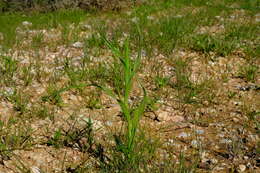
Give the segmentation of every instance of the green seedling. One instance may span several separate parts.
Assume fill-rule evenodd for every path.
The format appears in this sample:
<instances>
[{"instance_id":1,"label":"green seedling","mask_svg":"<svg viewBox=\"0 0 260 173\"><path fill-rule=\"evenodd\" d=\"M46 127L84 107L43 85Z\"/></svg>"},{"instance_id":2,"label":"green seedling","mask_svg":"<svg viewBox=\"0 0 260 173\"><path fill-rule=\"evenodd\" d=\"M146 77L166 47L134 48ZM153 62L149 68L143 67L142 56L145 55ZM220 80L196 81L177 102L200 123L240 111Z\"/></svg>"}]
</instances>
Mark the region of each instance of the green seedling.
<instances>
[{"instance_id":1,"label":"green seedling","mask_svg":"<svg viewBox=\"0 0 260 173\"><path fill-rule=\"evenodd\" d=\"M56 130L52 138L47 141L47 145L54 146L56 148L60 148L62 145L62 138L61 140L62 136L62 133L60 129Z\"/></svg>"},{"instance_id":2,"label":"green seedling","mask_svg":"<svg viewBox=\"0 0 260 173\"><path fill-rule=\"evenodd\" d=\"M0 83L2 83L8 85L10 85L13 81L13 77L14 77L16 72L18 68L18 62L11 57L7 56L0 56L0 76L1 74Z\"/></svg>"},{"instance_id":3,"label":"green seedling","mask_svg":"<svg viewBox=\"0 0 260 173\"><path fill-rule=\"evenodd\" d=\"M201 34L199 35L193 36L193 40L192 49L196 51L199 51L203 53L208 54L211 52L215 52L218 55L222 56L226 56L228 55L234 50L235 46L234 42L230 40L226 40L221 38L217 38L212 36L208 34Z\"/></svg>"},{"instance_id":4,"label":"green seedling","mask_svg":"<svg viewBox=\"0 0 260 173\"><path fill-rule=\"evenodd\" d=\"M155 79L156 88L158 89L163 88L169 84L169 82L170 78L168 77L166 77L156 76Z\"/></svg>"},{"instance_id":5,"label":"green seedling","mask_svg":"<svg viewBox=\"0 0 260 173\"><path fill-rule=\"evenodd\" d=\"M93 147L94 143L93 130L93 124L91 120L92 119L88 119L83 121L84 125L79 127L77 121L72 122L67 124L71 127L68 129L60 128L56 130L52 137L47 141L47 145L53 146L57 148L65 147L69 147L73 148L77 147L80 151L85 152L95 153L96 152L94 148ZM87 140L83 143L82 140Z\"/></svg>"},{"instance_id":6,"label":"green seedling","mask_svg":"<svg viewBox=\"0 0 260 173\"><path fill-rule=\"evenodd\" d=\"M246 81L251 82L255 82L259 69L260 68L256 65L249 65L251 64L243 66L240 69L239 76L245 79Z\"/></svg>"},{"instance_id":7,"label":"green seedling","mask_svg":"<svg viewBox=\"0 0 260 173\"><path fill-rule=\"evenodd\" d=\"M188 34L192 31L194 27L190 24L188 17L183 17L179 18L173 17L168 17L161 20L157 23L153 23L147 28L149 33L146 39L148 41L147 43L156 47L163 53L168 55L172 53L172 52L176 47L182 40L181 40L183 36ZM186 27L186 25L188 25L191 27Z\"/></svg>"},{"instance_id":8,"label":"green seedling","mask_svg":"<svg viewBox=\"0 0 260 173\"><path fill-rule=\"evenodd\" d=\"M206 80L202 82L198 83L191 81L190 78L191 73L190 73L187 60L178 59L173 62L174 63L176 80L175 82L170 82L169 85L177 90L179 99L185 103L191 104L194 103L201 103L202 101L203 100L212 101L213 97L214 97L214 93L210 93L209 91L212 86L212 82L210 80Z\"/></svg>"},{"instance_id":9,"label":"green seedling","mask_svg":"<svg viewBox=\"0 0 260 173\"><path fill-rule=\"evenodd\" d=\"M22 66L21 73L22 76L21 77L24 82L25 87L26 86L28 86L32 83L34 76L35 75L31 72L32 70L32 65L27 66L23 67Z\"/></svg>"},{"instance_id":10,"label":"green seedling","mask_svg":"<svg viewBox=\"0 0 260 173\"><path fill-rule=\"evenodd\" d=\"M37 33L36 35L32 37L32 47L35 48L40 48L42 46L43 42L43 37L44 37L43 33Z\"/></svg>"},{"instance_id":11,"label":"green seedling","mask_svg":"<svg viewBox=\"0 0 260 173\"><path fill-rule=\"evenodd\" d=\"M53 118L53 114L52 110L51 110L44 105L40 105L38 106L34 106L30 112L31 116L36 116L37 118L44 119L48 117L52 120Z\"/></svg>"},{"instance_id":12,"label":"green seedling","mask_svg":"<svg viewBox=\"0 0 260 173\"><path fill-rule=\"evenodd\" d=\"M140 65L141 61L141 53L139 52L138 56L134 60L130 58L130 53L129 44L126 40L124 44L122 50L117 46L108 40L104 37L105 42L112 52L114 56L114 61L113 66L116 71L117 80L120 80L120 84L118 81L115 81L115 89L114 90L107 87L96 84L97 87L101 89L107 94L113 98L117 100L117 101L120 106L123 113L123 117L127 124L126 129L126 141L125 143L118 138L116 138L116 142L118 147L118 150L122 152L125 156L127 162L133 162L134 156L134 150L136 143L135 139L137 130L138 129L139 121L141 117L144 112L147 105L147 98L146 91L142 86L143 90L144 96L141 102L135 107L130 102L130 96L132 88L134 78Z\"/></svg>"},{"instance_id":13,"label":"green seedling","mask_svg":"<svg viewBox=\"0 0 260 173\"><path fill-rule=\"evenodd\" d=\"M18 150L29 148L33 145L32 130L30 127L26 126L23 124L18 124L15 119L11 120L10 118L10 121L5 125L1 120L0 123L0 163L6 160L9 160L11 156L15 155L14 154L13 151Z\"/></svg>"},{"instance_id":14,"label":"green seedling","mask_svg":"<svg viewBox=\"0 0 260 173\"><path fill-rule=\"evenodd\" d=\"M57 89L55 85L50 85L47 89L47 91L48 95L42 96L41 99L43 102L48 102L59 105L62 103L62 100L61 93L66 90L61 89Z\"/></svg>"},{"instance_id":15,"label":"green seedling","mask_svg":"<svg viewBox=\"0 0 260 173\"><path fill-rule=\"evenodd\" d=\"M88 98L85 99L86 107L93 110L94 109L100 109L102 107L101 104L100 93L96 92L90 92L92 93L88 93Z\"/></svg>"},{"instance_id":16,"label":"green seedling","mask_svg":"<svg viewBox=\"0 0 260 173\"><path fill-rule=\"evenodd\" d=\"M5 93L5 96L8 100L9 101L13 104L13 108L17 113L18 111L19 115L22 115L28 111L27 106L29 101L27 96L23 94L22 93L21 91L16 89L17 88L13 88L11 89Z\"/></svg>"}]
</instances>

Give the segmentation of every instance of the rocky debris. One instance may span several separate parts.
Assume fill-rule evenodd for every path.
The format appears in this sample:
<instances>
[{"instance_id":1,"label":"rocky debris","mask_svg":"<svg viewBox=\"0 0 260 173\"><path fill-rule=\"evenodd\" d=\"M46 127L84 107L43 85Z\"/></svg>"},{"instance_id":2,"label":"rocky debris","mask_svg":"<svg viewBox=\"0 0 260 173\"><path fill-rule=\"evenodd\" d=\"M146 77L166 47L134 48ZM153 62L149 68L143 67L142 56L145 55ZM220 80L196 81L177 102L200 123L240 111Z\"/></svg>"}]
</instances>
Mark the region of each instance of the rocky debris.
<instances>
[{"instance_id":1,"label":"rocky debris","mask_svg":"<svg viewBox=\"0 0 260 173\"><path fill-rule=\"evenodd\" d=\"M24 27L31 27L32 25L32 23L27 21L23 21L22 24Z\"/></svg>"},{"instance_id":2,"label":"rocky debris","mask_svg":"<svg viewBox=\"0 0 260 173\"><path fill-rule=\"evenodd\" d=\"M160 111L156 111L155 113L157 116L153 119L156 119L160 121L169 122L177 123L185 121L183 117L178 115L174 115L173 113L166 111L158 110Z\"/></svg>"},{"instance_id":3,"label":"rocky debris","mask_svg":"<svg viewBox=\"0 0 260 173\"><path fill-rule=\"evenodd\" d=\"M181 132L177 137L182 138L186 138L191 136L191 134L185 132Z\"/></svg>"},{"instance_id":4,"label":"rocky debris","mask_svg":"<svg viewBox=\"0 0 260 173\"><path fill-rule=\"evenodd\" d=\"M41 169L35 166L32 166L31 169L32 173L41 173L42 172Z\"/></svg>"},{"instance_id":5,"label":"rocky debris","mask_svg":"<svg viewBox=\"0 0 260 173\"><path fill-rule=\"evenodd\" d=\"M238 85L234 87L237 89L243 91L256 90L256 91L260 90L260 86L253 84L249 85L242 86Z\"/></svg>"},{"instance_id":6,"label":"rocky debris","mask_svg":"<svg viewBox=\"0 0 260 173\"><path fill-rule=\"evenodd\" d=\"M117 104L112 104L110 105L109 106L109 107L105 109L105 112L110 115L116 116L120 114L121 112L121 107Z\"/></svg>"},{"instance_id":7,"label":"rocky debris","mask_svg":"<svg viewBox=\"0 0 260 173\"><path fill-rule=\"evenodd\" d=\"M225 31L225 29L224 25L220 24L221 25L210 26L206 26L199 28L198 28L196 32L199 34L206 34L208 33L214 35Z\"/></svg>"},{"instance_id":8,"label":"rocky debris","mask_svg":"<svg viewBox=\"0 0 260 173\"><path fill-rule=\"evenodd\" d=\"M205 131L201 129L196 129L195 132L196 134L201 135L205 133Z\"/></svg>"},{"instance_id":9,"label":"rocky debris","mask_svg":"<svg viewBox=\"0 0 260 173\"><path fill-rule=\"evenodd\" d=\"M85 31L93 29L92 28L92 26L88 24L82 24L80 25L82 30Z\"/></svg>"},{"instance_id":10,"label":"rocky debris","mask_svg":"<svg viewBox=\"0 0 260 173\"><path fill-rule=\"evenodd\" d=\"M239 172L244 172L246 170L246 166L242 164L240 164L239 167Z\"/></svg>"},{"instance_id":11,"label":"rocky debris","mask_svg":"<svg viewBox=\"0 0 260 173\"><path fill-rule=\"evenodd\" d=\"M81 42L76 42L71 45L75 48L83 48L84 44Z\"/></svg>"}]
</instances>

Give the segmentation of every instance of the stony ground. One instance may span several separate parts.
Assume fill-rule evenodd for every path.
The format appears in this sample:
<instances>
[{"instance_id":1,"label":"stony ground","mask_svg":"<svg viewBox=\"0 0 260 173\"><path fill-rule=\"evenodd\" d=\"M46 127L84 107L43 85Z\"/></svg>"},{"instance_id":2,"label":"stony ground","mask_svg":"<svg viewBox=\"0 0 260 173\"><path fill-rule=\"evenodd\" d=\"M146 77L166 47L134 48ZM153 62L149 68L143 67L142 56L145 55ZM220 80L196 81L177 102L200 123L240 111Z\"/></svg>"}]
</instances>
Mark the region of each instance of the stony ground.
<instances>
[{"instance_id":1,"label":"stony ground","mask_svg":"<svg viewBox=\"0 0 260 173\"><path fill-rule=\"evenodd\" d=\"M103 82L102 78L108 78L111 73L109 69L112 58L111 52L97 41L93 43L94 38L98 38L93 20L88 17L78 24L70 24L65 34L61 25L55 28L33 29L33 23L24 21L16 28L16 35L17 41L11 49L1 49L0 75L2 75L0 86L0 172L31 172L35 173L44 172L77 172L79 168L86 168L84 172L98 172L100 165L97 155L92 151L101 146L106 154L109 158L109 150L114 144L113 135L121 131L124 124L121 111L117 102L95 87L89 86L66 89L75 84L88 83L92 81L99 81ZM169 53L162 52L159 48L152 53L143 51L142 64L134 85L131 98L133 102L137 102L142 94L138 81L146 88L150 101L149 105L140 122L140 128L150 140L156 141L156 151L150 162L151 169L160 172L174 172L183 160L188 172L260 172L259 137L260 93L259 54L249 54L243 49L239 47L224 55L213 50L208 52L180 45ZM234 8L228 15L221 14L214 16L214 23L207 26L198 25L193 34L205 34L214 35L224 33L228 22L234 22L247 25L259 25L259 14L250 15L247 10ZM95 21L102 20L109 24L108 35L125 20L111 14L95 16ZM172 7L165 10L159 10L147 17L150 20L159 20L176 9ZM259 31L254 38L237 42L256 49L259 42ZM177 10L175 17L180 19L188 8L195 14L204 7L185 7ZM120 13L132 22L136 21L139 17L132 17L131 9ZM89 142L90 135L94 142L92 147ZM93 124L91 128L87 125L90 120ZM121 39L129 36L125 32ZM253 72L244 67L252 68Z\"/></svg>"}]
</instances>

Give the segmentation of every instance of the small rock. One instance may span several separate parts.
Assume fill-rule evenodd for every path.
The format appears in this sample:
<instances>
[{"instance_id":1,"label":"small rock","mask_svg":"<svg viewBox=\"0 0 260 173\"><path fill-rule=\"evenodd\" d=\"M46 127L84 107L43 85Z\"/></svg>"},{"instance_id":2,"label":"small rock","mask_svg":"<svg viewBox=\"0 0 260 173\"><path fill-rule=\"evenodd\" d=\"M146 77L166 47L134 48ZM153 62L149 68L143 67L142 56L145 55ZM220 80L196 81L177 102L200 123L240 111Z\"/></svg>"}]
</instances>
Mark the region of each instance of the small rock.
<instances>
[{"instance_id":1,"label":"small rock","mask_svg":"<svg viewBox=\"0 0 260 173\"><path fill-rule=\"evenodd\" d=\"M165 121L168 120L169 114L170 113L165 111L161 111L157 114L157 118L161 121Z\"/></svg>"},{"instance_id":2,"label":"small rock","mask_svg":"<svg viewBox=\"0 0 260 173\"><path fill-rule=\"evenodd\" d=\"M217 164L218 162L218 160L214 158L212 158L211 161L213 164Z\"/></svg>"},{"instance_id":3,"label":"small rock","mask_svg":"<svg viewBox=\"0 0 260 173\"><path fill-rule=\"evenodd\" d=\"M182 18L184 16L180 15L176 15L176 16L173 17L175 18Z\"/></svg>"},{"instance_id":4,"label":"small rock","mask_svg":"<svg viewBox=\"0 0 260 173\"><path fill-rule=\"evenodd\" d=\"M237 102L235 101L233 102L235 106L239 106L243 104L241 102Z\"/></svg>"},{"instance_id":5,"label":"small rock","mask_svg":"<svg viewBox=\"0 0 260 173\"><path fill-rule=\"evenodd\" d=\"M240 172L244 172L246 170L246 166L242 164L240 165L239 166L239 170Z\"/></svg>"},{"instance_id":6,"label":"small rock","mask_svg":"<svg viewBox=\"0 0 260 173\"><path fill-rule=\"evenodd\" d=\"M209 102L207 101L203 101L203 103L205 106L209 106Z\"/></svg>"},{"instance_id":7,"label":"small rock","mask_svg":"<svg viewBox=\"0 0 260 173\"><path fill-rule=\"evenodd\" d=\"M184 120L185 119L181 116L173 116L170 120L170 121L177 122L183 122Z\"/></svg>"},{"instance_id":8,"label":"small rock","mask_svg":"<svg viewBox=\"0 0 260 173\"><path fill-rule=\"evenodd\" d=\"M169 112L165 111L160 111L157 115L158 120L161 121L169 121L174 122L178 123L176 122L180 122L184 121L184 118L181 116L176 116L178 115L174 116L171 116L173 115Z\"/></svg>"},{"instance_id":9,"label":"small rock","mask_svg":"<svg viewBox=\"0 0 260 173\"><path fill-rule=\"evenodd\" d=\"M222 166L221 166L217 166L213 168L213 171L222 171L226 168Z\"/></svg>"},{"instance_id":10,"label":"small rock","mask_svg":"<svg viewBox=\"0 0 260 173\"><path fill-rule=\"evenodd\" d=\"M110 115L119 115L121 111L121 107L119 105L115 104L113 104L114 105L110 105L112 106L110 107L105 111Z\"/></svg>"},{"instance_id":11,"label":"small rock","mask_svg":"<svg viewBox=\"0 0 260 173\"><path fill-rule=\"evenodd\" d=\"M198 148L200 146L200 142L199 142L196 140L192 140L191 143L192 146L196 148Z\"/></svg>"},{"instance_id":12,"label":"small rock","mask_svg":"<svg viewBox=\"0 0 260 173\"><path fill-rule=\"evenodd\" d=\"M31 167L31 169L32 173L41 173L41 171L38 167L35 166Z\"/></svg>"},{"instance_id":13,"label":"small rock","mask_svg":"<svg viewBox=\"0 0 260 173\"><path fill-rule=\"evenodd\" d=\"M85 45L81 42L76 42L72 44L73 47L77 48L81 48Z\"/></svg>"},{"instance_id":14,"label":"small rock","mask_svg":"<svg viewBox=\"0 0 260 173\"><path fill-rule=\"evenodd\" d=\"M208 153L204 151L201 153L201 162L204 163L208 161L209 160L208 157Z\"/></svg>"},{"instance_id":15,"label":"small rock","mask_svg":"<svg viewBox=\"0 0 260 173\"><path fill-rule=\"evenodd\" d=\"M139 19L136 17L134 17L130 20L134 23L138 23Z\"/></svg>"},{"instance_id":16,"label":"small rock","mask_svg":"<svg viewBox=\"0 0 260 173\"><path fill-rule=\"evenodd\" d=\"M235 19L235 16L233 15L230 16L231 19Z\"/></svg>"},{"instance_id":17,"label":"small rock","mask_svg":"<svg viewBox=\"0 0 260 173\"><path fill-rule=\"evenodd\" d=\"M255 142L259 140L259 139L258 135L256 135L250 134L249 136L248 134L248 139L249 137L250 141Z\"/></svg>"},{"instance_id":18,"label":"small rock","mask_svg":"<svg viewBox=\"0 0 260 173\"><path fill-rule=\"evenodd\" d=\"M180 138L186 138L190 136L191 135L185 132L181 132L178 136Z\"/></svg>"},{"instance_id":19,"label":"small rock","mask_svg":"<svg viewBox=\"0 0 260 173\"><path fill-rule=\"evenodd\" d=\"M104 127L103 126L103 125L101 121L85 117L83 116L85 115L79 115L79 119L80 117L79 122L81 124L85 124L90 122L91 123L94 130L98 130Z\"/></svg>"},{"instance_id":20,"label":"small rock","mask_svg":"<svg viewBox=\"0 0 260 173\"><path fill-rule=\"evenodd\" d=\"M236 124L237 123L240 121L238 118L233 118L233 120Z\"/></svg>"},{"instance_id":21,"label":"small rock","mask_svg":"<svg viewBox=\"0 0 260 173\"><path fill-rule=\"evenodd\" d=\"M20 63L24 65L25 64L29 64L30 62L31 61L27 58L25 58L21 60Z\"/></svg>"},{"instance_id":22,"label":"small rock","mask_svg":"<svg viewBox=\"0 0 260 173\"><path fill-rule=\"evenodd\" d=\"M252 169L253 167L249 161L246 166L247 168ZM256 164L256 166L257 166L257 165Z\"/></svg>"},{"instance_id":23,"label":"small rock","mask_svg":"<svg viewBox=\"0 0 260 173\"><path fill-rule=\"evenodd\" d=\"M71 95L69 96L69 100L75 101L74 102L78 100L77 96L75 95Z\"/></svg>"},{"instance_id":24,"label":"small rock","mask_svg":"<svg viewBox=\"0 0 260 173\"><path fill-rule=\"evenodd\" d=\"M108 126L112 126L113 124L111 121L107 121L106 124Z\"/></svg>"},{"instance_id":25,"label":"small rock","mask_svg":"<svg viewBox=\"0 0 260 173\"><path fill-rule=\"evenodd\" d=\"M203 134L204 134L204 130L200 130L199 129L195 130L196 133L200 135Z\"/></svg>"},{"instance_id":26,"label":"small rock","mask_svg":"<svg viewBox=\"0 0 260 173\"><path fill-rule=\"evenodd\" d=\"M81 26L82 30L91 30L92 29L91 25L86 24Z\"/></svg>"},{"instance_id":27,"label":"small rock","mask_svg":"<svg viewBox=\"0 0 260 173\"><path fill-rule=\"evenodd\" d=\"M222 139L221 138L220 143L225 144L232 143L232 140L228 139Z\"/></svg>"},{"instance_id":28,"label":"small rock","mask_svg":"<svg viewBox=\"0 0 260 173\"><path fill-rule=\"evenodd\" d=\"M23 26L27 27L31 27L32 25L32 23L27 21L23 21L22 24Z\"/></svg>"},{"instance_id":29,"label":"small rock","mask_svg":"<svg viewBox=\"0 0 260 173\"><path fill-rule=\"evenodd\" d=\"M10 96L14 94L15 92L15 90L14 89L10 87L6 87L4 91L4 94L8 96Z\"/></svg>"}]
</instances>

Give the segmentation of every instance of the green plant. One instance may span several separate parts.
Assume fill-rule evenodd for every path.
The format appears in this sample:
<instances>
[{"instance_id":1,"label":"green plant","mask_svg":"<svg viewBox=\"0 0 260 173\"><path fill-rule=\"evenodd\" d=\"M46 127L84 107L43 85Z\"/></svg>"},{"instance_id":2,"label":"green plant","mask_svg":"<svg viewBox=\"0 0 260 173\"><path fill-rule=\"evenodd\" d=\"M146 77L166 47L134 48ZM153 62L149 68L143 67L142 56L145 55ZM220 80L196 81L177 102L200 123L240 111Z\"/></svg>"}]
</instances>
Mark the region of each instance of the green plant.
<instances>
[{"instance_id":1,"label":"green plant","mask_svg":"<svg viewBox=\"0 0 260 173\"><path fill-rule=\"evenodd\" d=\"M259 68L257 65L252 65L248 64L250 65L241 66L240 69L239 76L243 78L247 81L251 82L255 82Z\"/></svg>"},{"instance_id":2,"label":"green plant","mask_svg":"<svg viewBox=\"0 0 260 173\"><path fill-rule=\"evenodd\" d=\"M175 82L170 82L169 84L171 87L176 89L178 93L178 97L182 102L190 104L195 103L202 103L203 100L211 101L214 97L214 93L209 91L212 86L212 84L211 80L207 80L199 82L194 82L190 80L190 77L191 73L188 66L188 60L183 60L179 58L176 60L174 60L173 64L175 68L175 75L176 79Z\"/></svg>"},{"instance_id":3,"label":"green plant","mask_svg":"<svg viewBox=\"0 0 260 173\"><path fill-rule=\"evenodd\" d=\"M5 94L5 96L9 102L10 101L13 105L13 109L19 113L19 115L22 115L28 112L27 106L29 101L28 97L29 96L24 94L21 92L22 91L15 88L10 88Z\"/></svg>"},{"instance_id":4,"label":"green plant","mask_svg":"<svg viewBox=\"0 0 260 173\"><path fill-rule=\"evenodd\" d=\"M224 56L228 55L234 50L235 46L234 42L230 40L228 40L221 38L217 38L212 36L208 34L201 34L193 36L191 48L196 51L199 51L207 54L211 52L215 52L217 55Z\"/></svg>"},{"instance_id":5,"label":"green plant","mask_svg":"<svg viewBox=\"0 0 260 173\"><path fill-rule=\"evenodd\" d=\"M171 54L173 50L183 42L184 38L190 34L194 30L195 26L192 22L192 17L188 15L184 16L178 17L175 16L165 17L161 19L158 21L153 21L145 23L144 27L145 27L143 35L145 41L143 43L145 48L148 53L155 50L152 50L156 48L160 51L160 52L167 55Z\"/></svg>"},{"instance_id":6,"label":"green plant","mask_svg":"<svg viewBox=\"0 0 260 173\"><path fill-rule=\"evenodd\" d=\"M117 146L117 150L123 153L125 158L125 162L129 164L134 163L135 156L134 149L136 145L136 134L138 127L140 119L147 105L147 100L146 91L142 86L143 90L144 96L141 102L135 106L129 102L130 96L134 79L141 62L141 53L139 52L136 59L130 59L130 52L129 43L127 39L122 48L122 49L108 40L104 37L105 42L112 52L114 58L113 67L116 73L116 79L114 82L114 89L110 89L109 87L103 86L96 84L97 87L101 89L110 96L117 100L117 101L120 106L123 113L123 117L126 122L126 128L125 139L118 137L115 138Z\"/></svg>"},{"instance_id":7,"label":"green plant","mask_svg":"<svg viewBox=\"0 0 260 173\"><path fill-rule=\"evenodd\" d=\"M169 82L170 78L168 77L166 77L156 76L154 80L155 80L156 87L157 89L164 88L167 84L168 86Z\"/></svg>"},{"instance_id":8,"label":"green plant","mask_svg":"<svg viewBox=\"0 0 260 173\"><path fill-rule=\"evenodd\" d=\"M6 160L9 160L11 156L11 154L12 154L10 150L8 150L8 146L1 138L0 143L0 163L3 164L5 163L2 161ZM0 132L1 136L3 135L7 135L4 133L4 124L1 120L0 122Z\"/></svg>"},{"instance_id":9,"label":"green plant","mask_svg":"<svg viewBox=\"0 0 260 173\"><path fill-rule=\"evenodd\" d=\"M228 91L228 93L227 94L229 99L230 99L234 98L237 94L237 92Z\"/></svg>"},{"instance_id":10,"label":"green plant","mask_svg":"<svg viewBox=\"0 0 260 173\"><path fill-rule=\"evenodd\" d=\"M41 97L41 100L44 102L49 102L54 104L61 105L62 101L61 93L67 89L61 88L63 89L57 89L55 85L52 84L48 86L47 91L48 94L46 95Z\"/></svg>"},{"instance_id":11,"label":"green plant","mask_svg":"<svg viewBox=\"0 0 260 173\"><path fill-rule=\"evenodd\" d=\"M100 109L102 107L101 103L100 94L99 92L89 92L91 93L87 93L87 98L83 100L85 100L86 107L92 109Z\"/></svg>"},{"instance_id":12,"label":"green plant","mask_svg":"<svg viewBox=\"0 0 260 173\"><path fill-rule=\"evenodd\" d=\"M56 147L54 148L59 148L61 147L63 142L62 137L61 129L57 129L59 130L56 130L52 138L51 138L47 141L47 145L50 145Z\"/></svg>"},{"instance_id":13,"label":"green plant","mask_svg":"<svg viewBox=\"0 0 260 173\"><path fill-rule=\"evenodd\" d=\"M25 87L26 86L28 86L32 83L34 76L34 74L32 72L32 68L33 68L31 64L28 66L22 67L21 72L21 78L24 82Z\"/></svg>"},{"instance_id":14,"label":"green plant","mask_svg":"<svg viewBox=\"0 0 260 173\"><path fill-rule=\"evenodd\" d=\"M59 25L61 29L61 40L62 42L60 43L68 45L79 40L79 34L80 30L79 28L74 26L74 22L73 24L65 23L64 24L62 23L63 24Z\"/></svg>"},{"instance_id":15,"label":"green plant","mask_svg":"<svg viewBox=\"0 0 260 173\"><path fill-rule=\"evenodd\" d=\"M193 161L192 165L187 166L186 160L184 154L182 153L180 153L179 157L180 163L176 165L175 169L176 173L189 173L195 171L198 165L198 158L195 158Z\"/></svg>"},{"instance_id":16,"label":"green plant","mask_svg":"<svg viewBox=\"0 0 260 173\"><path fill-rule=\"evenodd\" d=\"M42 45L43 43L43 35L44 37L43 33L38 33L32 37L32 47L35 48L41 48L39 47L44 46Z\"/></svg>"},{"instance_id":17,"label":"green plant","mask_svg":"<svg viewBox=\"0 0 260 173\"><path fill-rule=\"evenodd\" d=\"M240 3L240 8L252 11L253 13L254 11L256 14L259 9L260 4L259 0L253 0L249 1L245 0L241 0Z\"/></svg>"},{"instance_id":18,"label":"green plant","mask_svg":"<svg viewBox=\"0 0 260 173\"><path fill-rule=\"evenodd\" d=\"M41 105L36 105L32 107L31 112L30 110L31 117L36 117L42 119L46 119L48 116L52 121L53 119L53 114L52 110L51 110L46 106L43 104L39 104Z\"/></svg>"},{"instance_id":19,"label":"green plant","mask_svg":"<svg viewBox=\"0 0 260 173\"><path fill-rule=\"evenodd\" d=\"M8 123L5 125L1 120L0 123L0 163L1 163L5 160L9 160L11 156L15 155L14 154L13 151L18 150L29 148L33 145L32 130L30 126L18 122L17 119L10 119Z\"/></svg>"},{"instance_id":20,"label":"green plant","mask_svg":"<svg viewBox=\"0 0 260 173\"><path fill-rule=\"evenodd\" d=\"M68 38L66 38L69 31L67 26L73 23L77 25L89 14L82 10L77 9L63 10L59 10L51 12L45 13L36 12L30 13L26 13L22 14L17 12L13 13L1 13L0 18L1 27L0 28L0 33L2 33L4 37L4 40L0 40L0 43L2 43L3 48L10 48L15 45L20 44L20 40L24 37L20 37L21 34L18 33L18 27L22 34L26 29L20 25L24 21L28 21L32 23L31 29L37 29L37 30L45 28L56 28L61 25L62 31L63 41L68 44ZM42 42L41 34L34 38L37 43ZM73 42L77 37L78 31L73 34ZM35 44L38 46L40 45Z\"/></svg>"},{"instance_id":21,"label":"green plant","mask_svg":"<svg viewBox=\"0 0 260 173\"><path fill-rule=\"evenodd\" d=\"M105 44L103 39L101 38L100 37L99 33L94 33L96 34L92 34L90 37L85 40L85 45L89 47L87 48L93 48L97 47L99 48L104 46L104 44Z\"/></svg>"},{"instance_id":22,"label":"green plant","mask_svg":"<svg viewBox=\"0 0 260 173\"><path fill-rule=\"evenodd\" d=\"M175 82L171 84L173 88L176 88L178 92L178 96L180 100L181 100L185 103L194 103L197 101L194 99L199 93L195 84L190 81L190 72L188 68L188 63L186 60L178 59L176 60L174 60L175 72L176 80Z\"/></svg>"},{"instance_id":23,"label":"green plant","mask_svg":"<svg viewBox=\"0 0 260 173\"><path fill-rule=\"evenodd\" d=\"M15 75L18 68L18 62L11 57L7 56L0 56L0 73L1 77L0 79L0 83L2 83L8 86L9 85L13 83L14 82L13 78Z\"/></svg>"},{"instance_id":24,"label":"green plant","mask_svg":"<svg viewBox=\"0 0 260 173\"><path fill-rule=\"evenodd\" d=\"M117 143L117 146L111 149L113 150L109 153L111 153L109 158L111 158L108 163L104 164L101 165L101 171L104 172L150 172L151 168L151 163L153 163L153 158L155 158L155 151L159 145L159 144L158 140L155 140L155 137L148 137L144 131L142 130L141 129L139 135L136 136L136 141L138 141L136 144L134 151L133 160L130 162L126 157L120 150L121 148L118 146L122 146L123 137L124 136L115 136L115 139Z\"/></svg>"},{"instance_id":25,"label":"green plant","mask_svg":"<svg viewBox=\"0 0 260 173\"><path fill-rule=\"evenodd\" d=\"M98 153L97 152L94 148L93 150L94 143L93 124L90 118L86 118L88 119L84 119L80 120L82 125L83 122L85 124L80 126L77 120L75 120L72 122L67 121L67 125L68 124L70 128L66 129L62 128L57 129L54 133L52 137L48 139L49 140L45 143L48 145L53 146L57 148L65 147L69 147L73 148L77 147L80 151L85 152L89 152L92 154Z\"/></svg>"}]
</instances>

